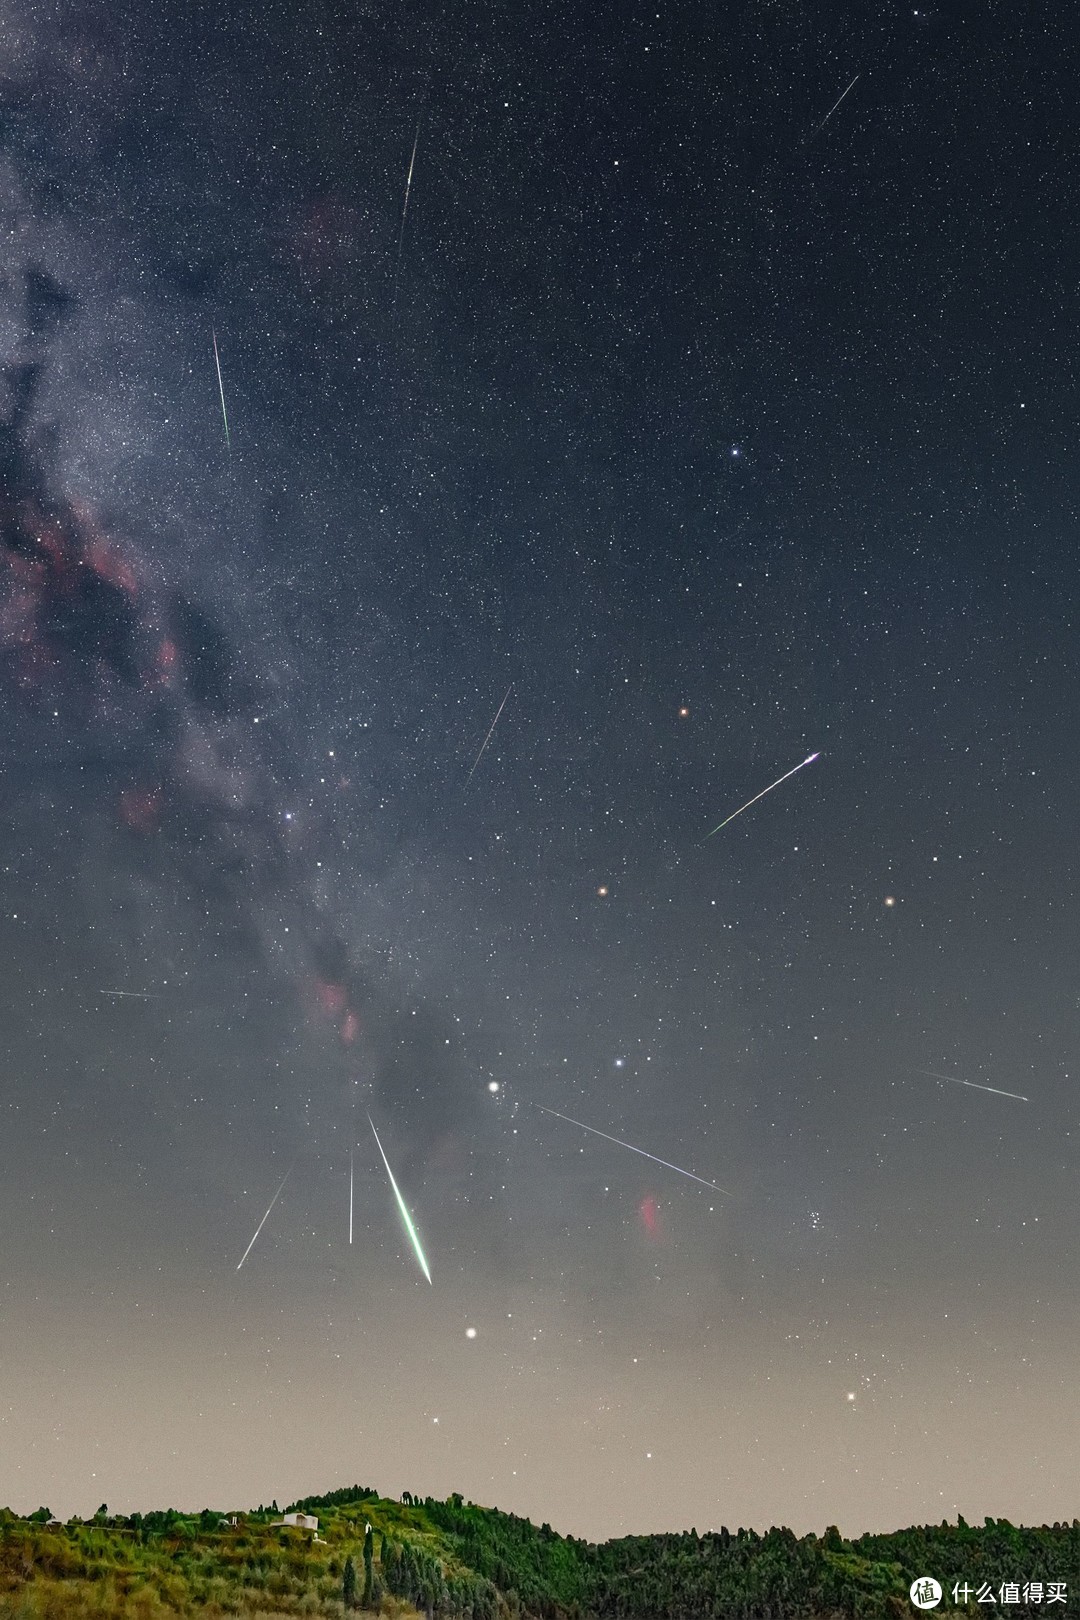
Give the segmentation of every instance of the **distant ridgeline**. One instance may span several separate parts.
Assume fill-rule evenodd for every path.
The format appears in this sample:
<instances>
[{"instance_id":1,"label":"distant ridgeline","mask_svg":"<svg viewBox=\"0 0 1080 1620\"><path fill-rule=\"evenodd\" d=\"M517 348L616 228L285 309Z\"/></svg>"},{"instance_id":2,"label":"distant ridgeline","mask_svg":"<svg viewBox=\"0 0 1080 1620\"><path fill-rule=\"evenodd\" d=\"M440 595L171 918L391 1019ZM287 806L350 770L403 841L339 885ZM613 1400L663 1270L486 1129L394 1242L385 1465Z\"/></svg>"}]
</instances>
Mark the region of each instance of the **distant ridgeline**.
<instances>
[{"instance_id":1,"label":"distant ridgeline","mask_svg":"<svg viewBox=\"0 0 1080 1620\"><path fill-rule=\"evenodd\" d=\"M835 1528L799 1539L786 1529L635 1536L593 1545L453 1496L445 1502L404 1493L400 1503L358 1486L254 1511L110 1515L104 1505L92 1520L59 1524L45 1507L26 1520L0 1509L0 1620L169 1620L169 1616L324 1616L342 1620L347 1609L392 1620L604 1620L897 1620L917 1614L908 1590L919 1577L933 1577L944 1591L939 1612L981 1614L1034 1604L1063 1616L1080 1614L1080 1521L1030 1529L988 1519L982 1528L946 1523L845 1541ZM283 1523L285 1514L302 1517L301 1525Z\"/></svg>"}]
</instances>

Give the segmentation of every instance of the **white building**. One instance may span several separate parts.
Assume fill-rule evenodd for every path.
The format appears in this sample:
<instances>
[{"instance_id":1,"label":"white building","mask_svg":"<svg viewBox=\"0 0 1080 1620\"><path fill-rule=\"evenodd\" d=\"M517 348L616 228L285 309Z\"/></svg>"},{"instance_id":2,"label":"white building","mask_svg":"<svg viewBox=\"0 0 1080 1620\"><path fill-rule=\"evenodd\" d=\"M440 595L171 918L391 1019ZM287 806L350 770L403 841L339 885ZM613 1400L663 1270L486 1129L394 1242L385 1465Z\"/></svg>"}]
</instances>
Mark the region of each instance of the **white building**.
<instances>
[{"instance_id":1,"label":"white building","mask_svg":"<svg viewBox=\"0 0 1080 1620\"><path fill-rule=\"evenodd\" d=\"M272 1521L273 1526L285 1526L311 1530L317 1532L319 1519L315 1516L299 1513L286 1513L280 1520Z\"/></svg>"}]
</instances>

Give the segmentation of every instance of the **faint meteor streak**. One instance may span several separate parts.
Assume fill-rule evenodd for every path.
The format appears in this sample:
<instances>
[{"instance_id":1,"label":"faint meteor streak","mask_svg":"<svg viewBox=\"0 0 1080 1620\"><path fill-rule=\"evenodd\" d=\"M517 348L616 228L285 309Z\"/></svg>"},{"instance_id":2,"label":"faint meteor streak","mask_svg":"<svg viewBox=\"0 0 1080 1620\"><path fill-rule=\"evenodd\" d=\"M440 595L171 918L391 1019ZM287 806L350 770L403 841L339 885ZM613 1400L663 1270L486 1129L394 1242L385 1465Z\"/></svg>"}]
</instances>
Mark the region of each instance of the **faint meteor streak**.
<instances>
[{"instance_id":1,"label":"faint meteor streak","mask_svg":"<svg viewBox=\"0 0 1080 1620\"><path fill-rule=\"evenodd\" d=\"M225 404L222 376L216 335L216 331L212 327L213 345L217 376L227 447L231 451L231 442Z\"/></svg>"},{"instance_id":2,"label":"faint meteor streak","mask_svg":"<svg viewBox=\"0 0 1080 1620\"><path fill-rule=\"evenodd\" d=\"M423 114L422 110L418 121L407 175L402 216L399 236L398 259L400 261L411 188Z\"/></svg>"},{"instance_id":3,"label":"faint meteor streak","mask_svg":"<svg viewBox=\"0 0 1080 1620\"><path fill-rule=\"evenodd\" d=\"M921 1075L991 1093L1015 1100L1020 1100L1026 1103L1030 1101L1029 1097L992 1087L931 1071L916 1069L911 1072Z\"/></svg>"},{"instance_id":4,"label":"faint meteor streak","mask_svg":"<svg viewBox=\"0 0 1080 1620\"><path fill-rule=\"evenodd\" d=\"M395 266L392 303L392 314L396 310L403 244L412 182L423 115L423 105L420 110L407 175Z\"/></svg>"},{"instance_id":5,"label":"faint meteor streak","mask_svg":"<svg viewBox=\"0 0 1080 1620\"><path fill-rule=\"evenodd\" d=\"M419 1264L428 1282L432 1285L432 1279L416 1230L393 1175L374 1124L369 1114L369 1121L385 1167L405 1226Z\"/></svg>"},{"instance_id":6,"label":"faint meteor streak","mask_svg":"<svg viewBox=\"0 0 1080 1620\"><path fill-rule=\"evenodd\" d=\"M563 1120L650 1160L729 1197L735 1196L716 1184L613 1136L534 1102L533 1106L552 1116Z\"/></svg>"},{"instance_id":7,"label":"faint meteor streak","mask_svg":"<svg viewBox=\"0 0 1080 1620\"><path fill-rule=\"evenodd\" d=\"M708 834L703 842L712 837L768 793L809 764L820 757L820 752L815 752L791 770L783 775L735 811Z\"/></svg>"},{"instance_id":8,"label":"faint meteor streak","mask_svg":"<svg viewBox=\"0 0 1080 1620\"><path fill-rule=\"evenodd\" d=\"M490 740L513 687L513 683L511 683L500 705L487 735L478 753L466 780L466 787L470 781Z\"/></svg>"},{"instance_id":9,"label":"faint meteor streak","mask_svg":"<svg viewBox=\"0 0 1080 1620\"><path fill-rule=\"evenodd\" d=\"M274 1206L291 1172L290 1167L274 1195L267 1210L259 1224L243 1256L236 1269L239 1271L246 1260Z\"/></svg>"},{"instance_id":10,"label":"faint meteor streak","mask_svg":"<svg viewBox=\"0 0 1080 1620\"><path fill-rule=\"evenodd\" d=\"M857 74L852 80L846 88L833 106L813 131L814 136L821 130L838 108L847 95L858 81L862 74Z\"/></svg>"},{"instance_id":11,"label":"faint meteor streak","mask_svg":"<svg viewBox=\"0 0 1080 1620\"><path fill-rule=\"evenodd\" d=\"M350 1186L349 1209L349 1242L351 1246L353 1242L353 1217L354 1195L354 1156L351 1152L350 1157Z\"/></svg>"},{"instance_id":12,"label":"faint meteor streak","mask_svg":"<svg viewBox=\"0 0 1080 1620\"><path fill-rule=\"evenodd\" d=\"M160 999L160 993L136 992L125 990L98 990L98 994L103 996L139 999Z\"/></svg>"}]
</instances>

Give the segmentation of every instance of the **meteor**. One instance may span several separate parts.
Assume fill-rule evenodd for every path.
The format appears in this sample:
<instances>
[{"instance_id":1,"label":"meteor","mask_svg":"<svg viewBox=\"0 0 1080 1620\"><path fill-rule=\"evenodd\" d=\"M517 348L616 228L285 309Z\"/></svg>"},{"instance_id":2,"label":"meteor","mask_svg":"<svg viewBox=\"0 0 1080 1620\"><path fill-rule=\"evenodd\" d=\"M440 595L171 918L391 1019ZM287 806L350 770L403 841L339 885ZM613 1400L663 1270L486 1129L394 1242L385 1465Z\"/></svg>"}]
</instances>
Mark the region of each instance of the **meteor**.
<instances>
[{"instance_id":1,"label":"meteor","mask_svg":"<svg viewBox=\"0 0 1080 1620\"><path fill-rule=\"evenodd\" d=\"M350 1155L350 1185L349 1208L349 1244L352 1245L353 1241L353 1220L354 1190L354 1156L352 1152Z\"/></svg>"},{"instance_id":2,"label":"meteor","mask_svg":"<svg viewBox=\"0 0 1080 1620\"><path fill-rule=\"evenodd\" d=\"M419 1264L430 1285L432 1280L416 1230L393 1175L374 1124L369 1114L368 1118L394 1193L403 1222L405 1226Z\"/></svg>"},{"instance_id":3,"label":"meteor","mask_svg":"<svg viewBox=\"0 0 1080 1620\"><path fill-rule=\"evenodd\" d=\"M833 106L812 133L816 135L837 109L860 78L862 74L857 74L846 88Z\"/></svg>"},{"instance_id":4,"label":"meteor","mask_svg":"<svg viewBox=\"0 0 1080 1620\"><path fill-rule=\"evenodd\" d=\"M735 811L708 834L703 842L712 837L768 793L802 769L820 757L820 751L812 754L794 768L783 775Z\"/></svg>"},{"instance_id":5,"label":"meteor","mask_svg":"<svg viewBox=\"0 0 1080 1620\"><path fill-rule=\"evenodd\" d=\"M513 686L511 682L500 705L487 735L480 749L466 780L466 787L470 781L491 738Z\"/></svg>"},{"instance_id":6,"label":"meteor","mask_svg":"<svg viewBox=\"0 0 1080 1620\"><path fill-rule=\"evenodd\" d=\"M243 1256L236 1269L239 1271L246 1260L274 1206L291 1172L291 1166L274 1195L267 1210L259 1224Z\"/></svg>"},{"instance_id":7,"label":"meteor","mask_svg":"<svg viewBox=\"0 0 1080 1620\"><path fill-rule=\"evenodd\" d=\"M735 1196L716 1184L611 1135L575 1120L559 1112L534 1103L533 1105L544 1112L636 1153L726 1196Z\"/></svg>"},{"instance_id":8,"label":"meteor","mask_svg":"<svg viewBox=\"0 0 1080 1620\"><path fill-rule=\"evenodd\" d=\"M1026 1103L1030 1101L1028 1097L988 1086L931 1071L917 1069L910 1071L913 1073L957 1084L1015 1100L1020 1100Z\"/></svg>"},{"instance_id":9,"label":"meteor","mask_svg":"<svg viewBox=\"0 0 1080 1620\"><path fill-rule=\"evenodd\" d=\"M225 404L219 354L216 338L216 331L212 328L214 354L224 426L227 448L231 450L231 442Z\"/></svg>"},{"instance_id":10,"label":"meteor","mask_svg":"<svg viewBox=\"0 0 1080 1620\"><path fill-rule=\"evenodd\" d=\"M417 123L415 136L407 175L401 224L399 236L398 259L400 260L407 215L411 187L423 114L422 111Z\"/></svg>"},{"instance_id":11,"label":"meteor","mask_svg":"<svg viewBox=\"0 0 1080 1620\"><path fill-rule=\"evenodd\" d=\"M423 104L418 118L412 151L406 181L403 208L399 233L399 239L395 266L392 303L392 313L396 313L396 306L403 245L411 187L413 176L423 115Z\"/></svg>"},{"instance_id":12,"label":"meteor","mask_svg":"<svg viewBox=\"0 0 1080 1620\"><path fill-rule=\"evenodd\" d=\"M122 990L98 990L98 994L103 996L119 998L148 999L160 999L159 993L137 992Z\"/></svg>"}]
</instances>

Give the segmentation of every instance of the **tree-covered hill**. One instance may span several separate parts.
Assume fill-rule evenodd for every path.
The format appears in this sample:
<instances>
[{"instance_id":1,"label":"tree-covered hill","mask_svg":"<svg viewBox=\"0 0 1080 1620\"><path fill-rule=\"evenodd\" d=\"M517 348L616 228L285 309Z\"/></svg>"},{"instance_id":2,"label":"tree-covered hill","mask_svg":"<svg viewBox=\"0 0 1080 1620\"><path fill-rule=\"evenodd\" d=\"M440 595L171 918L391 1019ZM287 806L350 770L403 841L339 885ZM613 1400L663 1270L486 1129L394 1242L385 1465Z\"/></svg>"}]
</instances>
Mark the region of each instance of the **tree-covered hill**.
<instances>
[{"instance_id":1,"label":"tree-covered hill","mask_svg":"<svg viewBox=\"0 0 1080 1620\"><path fill-rule=\"evenodd\" d=\"M916 1613L907 1593L914 1578L932 1574L945 1590L939 1613L978 1612L1019 1610L1038 1605L1052 1615L1080 1614L1080 1522L1027 1529L988 1519L982 1528L946 1523L845 1541L835 1529L800 1539L786 1529L635 1536L593 1545L507 1514L451 1499L383 1499L373 1490L355 1486L290 1503L287 1510L317 1515L319 1532L283 1526L277 1504L251 1511L155 1512L119 1517L102 1508L92 1520L58 1524L44 1507L27 1520L0 1509L0 1620L171 1620L172 1616L246 1617L379 1615L390 1620L686 1620L891 1620Z\"/></svg>"}]
</instances>

